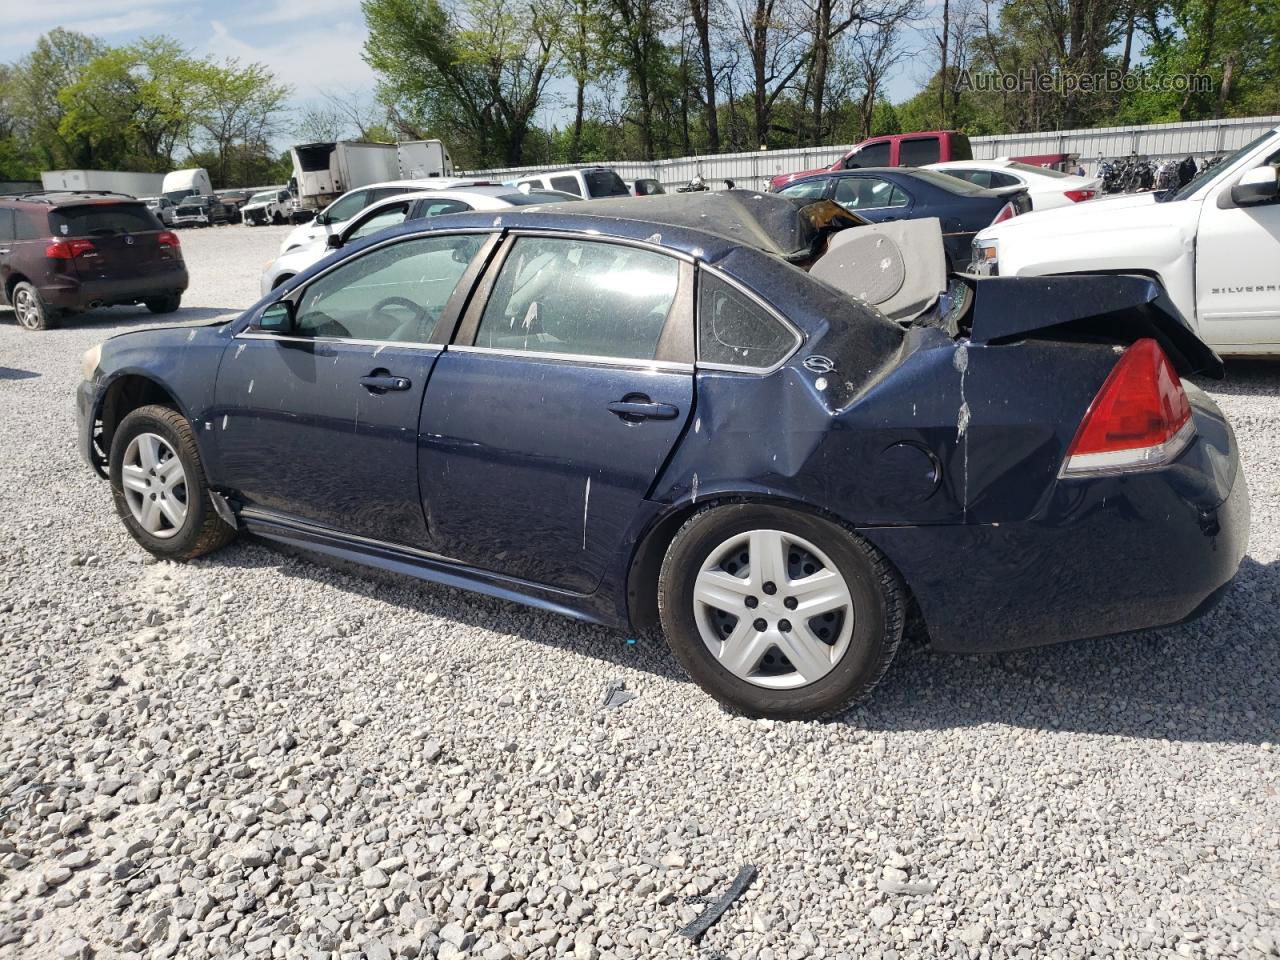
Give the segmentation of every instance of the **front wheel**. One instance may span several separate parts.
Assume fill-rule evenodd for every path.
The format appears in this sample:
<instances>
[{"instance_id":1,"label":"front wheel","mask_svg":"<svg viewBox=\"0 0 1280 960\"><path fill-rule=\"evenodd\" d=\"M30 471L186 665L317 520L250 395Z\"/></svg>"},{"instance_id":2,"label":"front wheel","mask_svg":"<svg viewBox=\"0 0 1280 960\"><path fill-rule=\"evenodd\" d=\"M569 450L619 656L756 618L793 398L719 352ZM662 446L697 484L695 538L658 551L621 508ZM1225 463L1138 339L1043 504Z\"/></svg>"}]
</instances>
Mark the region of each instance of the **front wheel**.
<instances>
[{"instance_id":1,"label":"front wheel","mask_svg":"<svg viewBox=\"0 0 1280 960\"><path fill-rule=\"evenodd\" d=\"M189 560L222 547L235 537L235 530L215 512L190 423L174 409L150 404L128 414L117 428L111 444L109 477L116 509L132 536L145 550L162 559Z\"/></svg>"},{"instance_id":2,"label":"front wheel","mask_svg":"<svg viewBox=\"0 0 1280 960\"><path fill-rule=\"evenodd\" d=\"M721 703L753 716L787 719L810 719L830 715L866 697L885 674L903 633L905 587L889 562L871 544L832 522L798 511L762 504L740 503L707 508L688 520L670 543L660 574L658 602L662 626L671 649L694 680Z\"/></svg>"}]
</instances>

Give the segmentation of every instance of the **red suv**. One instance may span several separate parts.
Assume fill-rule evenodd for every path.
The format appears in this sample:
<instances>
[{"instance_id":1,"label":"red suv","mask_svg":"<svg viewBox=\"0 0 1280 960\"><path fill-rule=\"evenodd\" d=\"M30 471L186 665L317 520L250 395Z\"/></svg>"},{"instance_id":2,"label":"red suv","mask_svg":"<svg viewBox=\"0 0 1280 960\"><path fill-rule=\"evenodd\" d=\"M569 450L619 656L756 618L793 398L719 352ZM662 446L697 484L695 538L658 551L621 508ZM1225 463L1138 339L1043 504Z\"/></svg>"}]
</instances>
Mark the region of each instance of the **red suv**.
<instances>
[{"instance_id":1,"label":"red suv","mask_svg":"<svg viewBox=\"0 0 1280 960\"><path fill-rule=\"evenodd\" d=\"M177 235L165 228L143 202L126 195L103 192L48 191L0 198L0 302L13 306L19 326L32 330L49 329L63 316L108 305L143 303L155 314L177 311L189 280Z\"/></svg>"},{"instance_id":2,"label":"red suv","mask_svg":"<svg viewBox=\"0 0 1280 960\"><path fill-rule=\"evenodd\" d=\"M970 144L965 134L952 131L929 131L876 137L857 144L847 153L828 167L779 175L771 178L771 190L777 191L794 180L820 173L871 167L918 167L934 163L973 159Z\"/></svg>"}]
</instances>

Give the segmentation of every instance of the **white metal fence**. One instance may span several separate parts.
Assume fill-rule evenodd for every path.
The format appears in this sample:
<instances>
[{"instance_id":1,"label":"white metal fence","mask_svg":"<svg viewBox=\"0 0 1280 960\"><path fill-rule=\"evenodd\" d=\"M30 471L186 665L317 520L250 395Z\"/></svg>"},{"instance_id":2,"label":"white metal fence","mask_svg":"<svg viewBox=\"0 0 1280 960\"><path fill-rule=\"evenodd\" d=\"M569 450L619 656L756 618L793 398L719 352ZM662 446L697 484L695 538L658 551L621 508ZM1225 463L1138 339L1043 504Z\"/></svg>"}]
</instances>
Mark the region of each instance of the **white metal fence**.
<instances>
[{"instance_id":1,"label":"white metal fence","mask_svg":"<svg viewBox=\"0 0 1280 960\"><path fill-rule=\"evenodd\" d=\"M1087 171L1095 174L1098 160L1135 153L1153 159L1192 157L1207 158L1235 150L1280 123L1280 115L1192 122L975 137L969 138L975 159L1054 154L1076 154ZM606 163L627 180L656 177L668 191L700 175L713 188L728 178L743 188L764 189L773 175L828 166L854 146L845 145L687 157L654 161L617 161ZM547 165L468 171L466 175L481 175L506 181L550 169Z\"/></svg>"}]
</instances>

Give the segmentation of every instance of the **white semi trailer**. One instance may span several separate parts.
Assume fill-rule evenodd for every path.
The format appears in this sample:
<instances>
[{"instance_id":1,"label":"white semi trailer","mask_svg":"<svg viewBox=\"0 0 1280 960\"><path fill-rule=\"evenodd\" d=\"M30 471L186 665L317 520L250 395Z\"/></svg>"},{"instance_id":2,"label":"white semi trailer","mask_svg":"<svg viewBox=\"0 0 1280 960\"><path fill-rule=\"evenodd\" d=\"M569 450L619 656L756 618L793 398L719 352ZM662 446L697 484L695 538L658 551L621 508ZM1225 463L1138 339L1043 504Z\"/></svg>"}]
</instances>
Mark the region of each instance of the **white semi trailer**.
<instances>
[{"instance_id":1,"label":"white semi trailer","mask_svg":"<svg viewBox=\"0 0 1280 960\"><path fill-rule=\"evenodd\" d=\"M41 181L45 190L98 191L110 191L137 197L154 196L162 192L165 174L136 172L70 169L41 172Z\"/></svg>"},{"instance_id":2,"label":"white semi trailer","mask_svg":"<svg viewBox=\"0 0 1280 960\"><path fill-rule=\"evenodd\" d=\"M423 179L437 177L450 177L454 175L454 168L449 152L440 139L398 142L397 146L398 175L404 179Z\"/></svg>"},{"instance_id":3,"label":"white semi trailer","mask_svg":"<svg viewBox=\"0 0 1280 960\"><path fill-rule=\"evenodd\" d=\"M396 144L351 141L301 144L292 148L293 176L290 185L301 208L317 211L348 190L368 184L395 179L398 173Z\"/></svg>"}]
</instances>

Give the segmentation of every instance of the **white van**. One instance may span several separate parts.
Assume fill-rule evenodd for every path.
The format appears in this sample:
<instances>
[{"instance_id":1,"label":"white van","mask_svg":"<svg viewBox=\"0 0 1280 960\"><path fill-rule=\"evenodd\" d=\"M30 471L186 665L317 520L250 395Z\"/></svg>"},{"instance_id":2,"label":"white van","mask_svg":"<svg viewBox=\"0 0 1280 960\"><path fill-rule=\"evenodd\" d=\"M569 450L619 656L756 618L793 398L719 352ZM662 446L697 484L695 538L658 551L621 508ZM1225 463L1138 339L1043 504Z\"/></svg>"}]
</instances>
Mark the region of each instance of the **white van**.
<instances>
[{"instance_id":1,"label":"white van","mask_svg":"<svg viewBox=\"0 0 1280 960\"><path fill-rule=\"evenodd\" d=\"M525 193L532 189L559 191L585 199L616 196L630 196L630 191L626 184L611 167L587 167L581 168L547 172L519 178L511 183Z\"/></svg>"}]
</instances>

